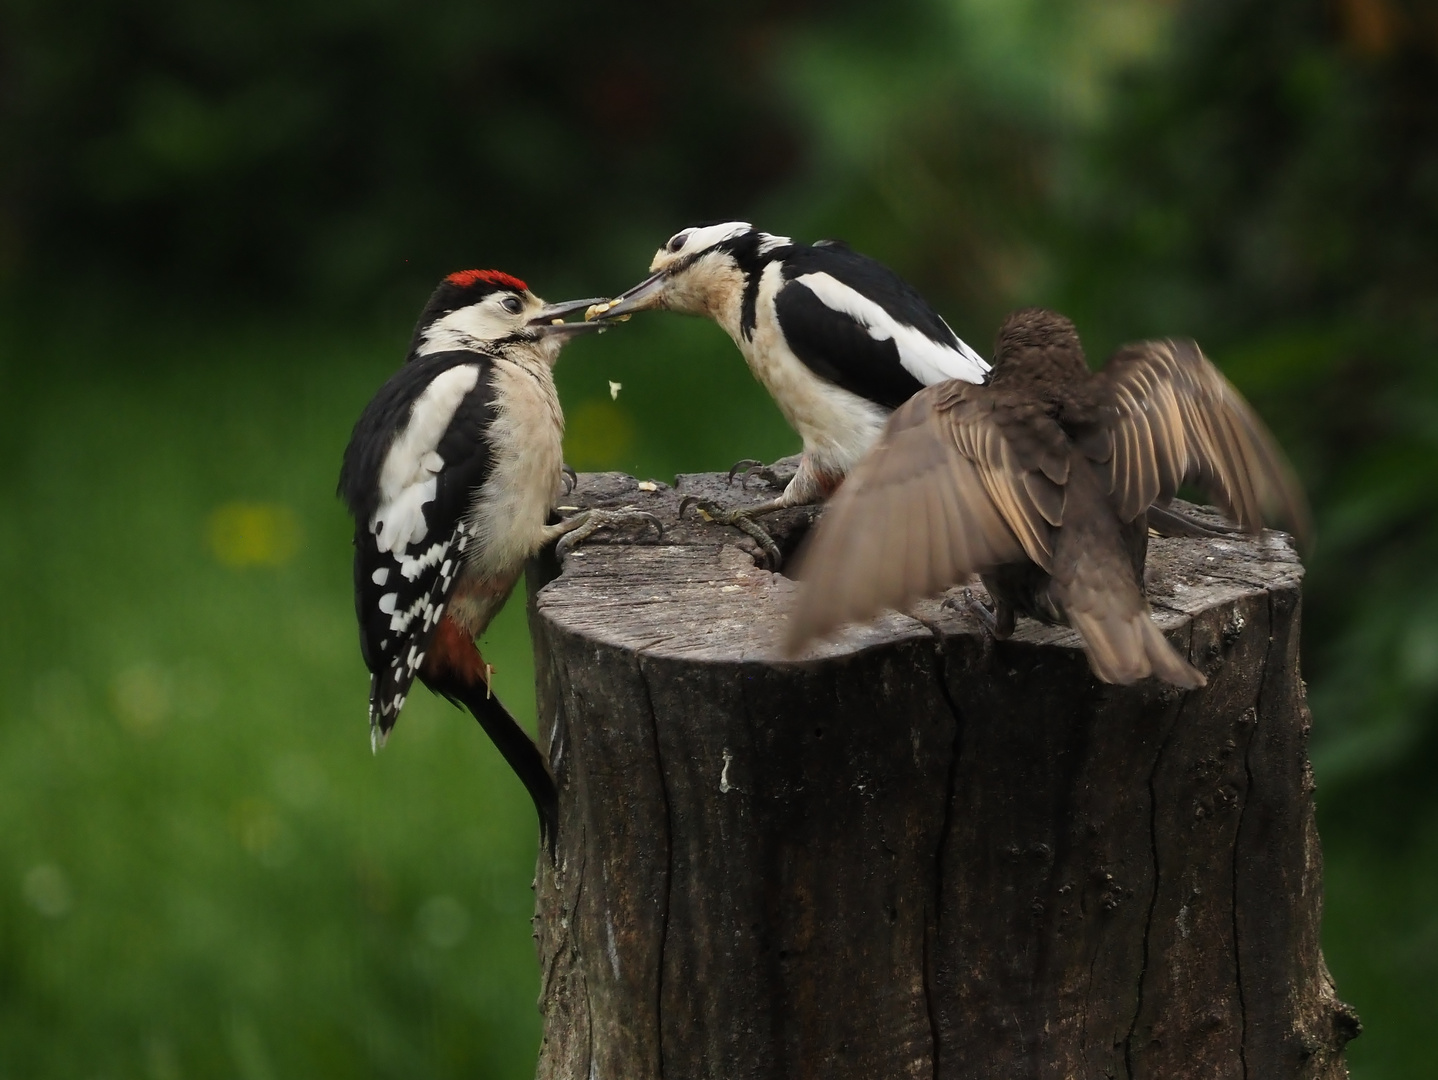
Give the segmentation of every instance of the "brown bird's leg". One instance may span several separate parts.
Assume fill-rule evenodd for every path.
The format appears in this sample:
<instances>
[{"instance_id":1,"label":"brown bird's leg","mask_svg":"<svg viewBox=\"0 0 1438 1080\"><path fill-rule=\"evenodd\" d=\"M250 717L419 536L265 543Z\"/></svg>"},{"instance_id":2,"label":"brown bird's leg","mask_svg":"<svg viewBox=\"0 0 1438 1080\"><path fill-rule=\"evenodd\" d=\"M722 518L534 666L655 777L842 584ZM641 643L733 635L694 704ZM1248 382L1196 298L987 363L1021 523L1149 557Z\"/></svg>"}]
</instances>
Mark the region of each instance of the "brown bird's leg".
<instances>
[{"instance_id":1,"label":"brown bird's leg","mask_svg":"<svg viewBox=\"0 0 1438 1080\"><path fill-rule=\"evenodd\" d=\"M970 613L978 619L988 633L998 640L1005 640L1011 636L1015 628L1016 615L1013 606L999 597L991 595L993 608L986 606L974 596L971 589L965 587L958 599L951 597L945 599L943 606Z\"/></svg>"},{"instance_id":2,"label":"brown bird's leg","mask_svg":"<svg viewBox=\"0 0 1438 1080\"><path fill-rule=\"evenodd\" d=\"M537 746L492 692L489 683L490 670L468 632L446 614L435 632L420 670L420 678L432 690L467 708L474 716L529 793L538 815L542 839L553 857L558 829L557 787L547 761Z\"/></svg>"}]
</instances>

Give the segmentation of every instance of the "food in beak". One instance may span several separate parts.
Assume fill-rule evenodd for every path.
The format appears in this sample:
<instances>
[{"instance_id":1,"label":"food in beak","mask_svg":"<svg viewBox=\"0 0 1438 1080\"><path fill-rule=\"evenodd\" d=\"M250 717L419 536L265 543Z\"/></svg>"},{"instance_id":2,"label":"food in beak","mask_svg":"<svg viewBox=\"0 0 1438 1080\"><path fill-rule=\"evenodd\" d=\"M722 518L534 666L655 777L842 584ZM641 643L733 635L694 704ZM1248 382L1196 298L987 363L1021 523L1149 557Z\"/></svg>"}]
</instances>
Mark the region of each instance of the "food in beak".
<instances>
[{"instance_id":1,"label":"food in beak","mask_svg":"<svg viewBox=\"0 0 1438 1080\"><path fill-rule=\"evenodd\" d=\"M592 305L586 310L584 315L585 321L592 321L601 316L611 308L617 305L615 301L606 302ZM624 322L629 320L632 316L628 314L615 317L614 321L619 322Z\"/></svg>"}]
</instances>

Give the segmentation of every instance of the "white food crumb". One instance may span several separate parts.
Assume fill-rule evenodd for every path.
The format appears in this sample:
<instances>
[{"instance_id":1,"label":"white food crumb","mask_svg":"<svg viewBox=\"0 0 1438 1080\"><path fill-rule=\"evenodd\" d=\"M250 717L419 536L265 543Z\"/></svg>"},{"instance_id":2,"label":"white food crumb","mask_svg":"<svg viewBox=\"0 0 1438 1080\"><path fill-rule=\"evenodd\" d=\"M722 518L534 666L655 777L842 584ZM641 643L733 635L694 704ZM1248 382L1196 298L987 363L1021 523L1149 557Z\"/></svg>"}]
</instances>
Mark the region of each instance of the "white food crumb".
<instances>
[{"instance_id":1,"label":"white food crumb","mask_svg":"<svg viewBox=\"0 0 1438 1080\"><path fill-rule=\"evenodd\" d=\"M611 380L608 383L609 389L611 396L611 400L617 400L619 392L622 388L622 383Z\"/></svg>"},{"instance_id":2,"label":"white food crumb","mask_svg":"<svg viewBox=\"0 0 1438 1080\"><path fill-rule=\"evenodd\" d=\"M654 481L646 480L644 481L640 481L637 486L639 490L649 492L654 492L658 490L657 484Z\"/></svg>"}]
</instances>

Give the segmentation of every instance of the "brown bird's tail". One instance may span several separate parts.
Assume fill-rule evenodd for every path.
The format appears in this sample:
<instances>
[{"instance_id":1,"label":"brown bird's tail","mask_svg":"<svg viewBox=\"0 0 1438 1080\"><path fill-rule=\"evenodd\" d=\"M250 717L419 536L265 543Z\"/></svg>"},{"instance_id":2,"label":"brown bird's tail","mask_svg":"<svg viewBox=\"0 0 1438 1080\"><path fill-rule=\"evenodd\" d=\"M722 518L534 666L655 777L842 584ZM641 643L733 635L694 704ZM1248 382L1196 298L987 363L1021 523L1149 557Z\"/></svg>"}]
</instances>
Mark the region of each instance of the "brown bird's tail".
<instances>
[{"instance_id":1,"label":"brown bird's tail","mask_svg":"<svg viewBox=\"0 0 1438 1080\"><path fill-rule=\"evenodd\" d=\"M1099 511L1101 497L1092 474L1086 466L1076 461L1069 485L1070 512L1066 514L1065 528L1058 532L1051 587L1071 626L1081 634L1092 669L1103 682L1129 684L1151 675L1187 690L1206 685L1206 677L1178 654L1153 621L1139 582L1143 558L1136 567L1114 514Z\"/></svg>"},{"instance_id":2,"label":"brown bird's tail","mask_svg":"<svg viewBox=\"0 0 1438 1080\"><path fill-rule=\"evenodd\" d=\"M1070 622L1083 638L1090 663L1096 675L1104 682L1127 685L1151 674L1185 690L1206 686L1206 677L1180 656L1159 630L1145 606L1141 611L1126 618L1105 617L1069 609Z\"/></svg>"}]
</instances>

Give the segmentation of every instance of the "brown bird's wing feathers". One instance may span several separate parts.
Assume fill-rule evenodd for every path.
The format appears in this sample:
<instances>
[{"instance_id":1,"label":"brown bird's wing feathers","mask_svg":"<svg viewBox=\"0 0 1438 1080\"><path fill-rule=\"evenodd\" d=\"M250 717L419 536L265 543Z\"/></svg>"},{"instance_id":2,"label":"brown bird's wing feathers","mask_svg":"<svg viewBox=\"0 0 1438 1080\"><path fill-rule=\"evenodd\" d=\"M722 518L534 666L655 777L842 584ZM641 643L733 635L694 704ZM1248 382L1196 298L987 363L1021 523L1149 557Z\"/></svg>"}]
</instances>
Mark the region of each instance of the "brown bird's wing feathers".
<instances>
[{"instance_id":1,"label":"brown bird's wing feathers","mask_svg":"<svg viewBox=\"0 0 1438 1080\"><path fill-rule=\"evenodd\" d=\"M1110 424L1081 438L1080 444L1106 475L1114 507L1124 522L1130 522L1154 502L1166 503L1184 482L1197 485L1247 531L1258 532L1266 520L1286 526L1306 545L1311 523L1305 498L1288 461L1257 414L1192 341L1152 341L1122 347L1097 376L1110 389L1118 415Z\"/></svg>"},{"instance_id":2,"label":"brown bird's wing feathers","mask_svg":"<svg viewBox=\"0 0 1438 1080\"><path fill-rule=\"evenodd\" d=\"M993 387L950 382L923 389L892 415L879 441L851 473L830 502L812 540L800 559L799 577L807 580L792 615L787 645L791 656L809 641L888 609L901 609L979 572L1028 559L1052 575L1057 598L1084 641L1094 671L1106 681L1128 683L1153 673L1184 688L1203 685L1203 676L1178 656L1153 623L1096 469L1079 454L1055 420L1039 405Z\"/></svg>"},{"instance_id":3,"label":"brown bird's wing feathers","mask_svg":"<svg viewBox=\"0 0 1438 1080\"><path fill-rule=\"evenodd\" d=\"M1029 558L1047 570L1052 564L1055 527L1062 522L1069 463L1066 440L1060 428L1038 408L1025 411L1000 390L964 383L943 383L919 392L891 415L877 445L856 466L826 507L823 522L800 560L800 578L811 578L792 617L788 644L791 652L849 622L859 621L942 590L980 570Z\"/></svg>"}]
</instances>

